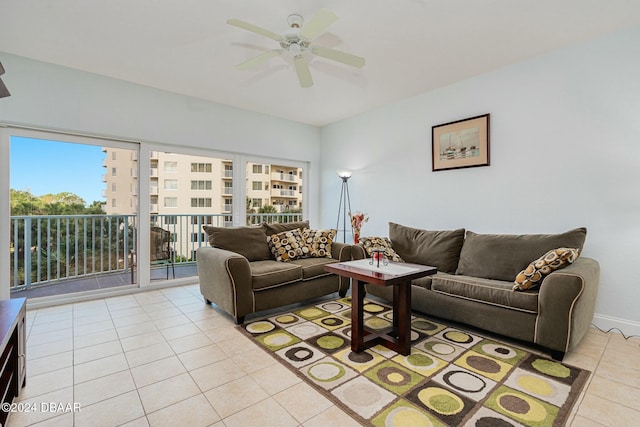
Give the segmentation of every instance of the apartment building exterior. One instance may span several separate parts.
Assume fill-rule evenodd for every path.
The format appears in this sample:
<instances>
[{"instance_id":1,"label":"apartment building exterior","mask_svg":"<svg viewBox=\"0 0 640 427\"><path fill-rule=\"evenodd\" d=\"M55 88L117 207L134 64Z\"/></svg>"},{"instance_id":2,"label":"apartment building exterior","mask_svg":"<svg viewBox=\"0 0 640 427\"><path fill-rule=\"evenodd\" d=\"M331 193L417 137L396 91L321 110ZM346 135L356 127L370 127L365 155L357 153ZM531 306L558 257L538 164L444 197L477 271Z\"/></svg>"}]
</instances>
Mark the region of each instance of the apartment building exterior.
<instances>
[{"instance_id":1,"label":"apartment building exterior","mask_svg":"<svg viewBox=\"0 0 640 427\"><path fill-rule=\"evenodd\" d=\"M229 159L197 156L156 151L152 151L150 159L150 210L153 223L182 236L181 241L175 240L187 257L193 259L194 243L205 241L201 225L232 226L233 185L233 162ZM268 213L301 212L303 196L302 189L302 168L273 164L247 163L245 180L247 213L259 213L267 209ZM105 187L103 194L106 200L104 209L106 214L135 214L138 209L137 151L108 147L103 147L105 172L102 177Z\"/></svg>"}]
</instances>

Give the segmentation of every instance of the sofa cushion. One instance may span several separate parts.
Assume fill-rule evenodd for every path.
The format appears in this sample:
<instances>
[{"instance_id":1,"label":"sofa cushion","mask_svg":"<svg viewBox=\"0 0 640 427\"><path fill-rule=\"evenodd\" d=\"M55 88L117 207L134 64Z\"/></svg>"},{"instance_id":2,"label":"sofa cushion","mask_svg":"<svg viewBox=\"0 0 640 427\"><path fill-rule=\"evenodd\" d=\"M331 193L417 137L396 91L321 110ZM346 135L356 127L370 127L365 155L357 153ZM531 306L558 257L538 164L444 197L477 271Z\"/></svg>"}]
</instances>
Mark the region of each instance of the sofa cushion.
<instances>
[{"instance_id":1,"label":"sofa cushion","mask_svg":"<svg viewBox=\"0 0 640 427\"><path fill-rule=\"evenodd\" d=\"M296 221L298 222L282 223L270 223L272 224L264 223L262 224L262 228L264 229L267 236L279 233L296 229L301 229L309 228L309 221Z\"/></svg>"},{"instance_id":2,"label":"sofa cushion","mask_svg":"<svg viewBox=\"0 0 640 427\"><path fill-rule=\"evenodd\" d=\"M302 270L302 279L307 280L322 276L333 274L328 272L324 268L324 266L330 264L338 262L339 261L331 258L321 257L316 257L312 258L295 259L290 263L300 266Z\"/></svg>"},{"instance_id":3,"label":"sofa cushion","mask_svg":"<svg viewBox=\"0 0 640 427\"><path fill-rule=\"evenodd\" d=\"M431 290L440 293L460 298L507 308L533 313L537 313L538 307L538 292L533 291L521 292L513 292L512 287L512 282L509 282L465 276L441 274L432 277Z\"/></svg>"},{"instance_id":4,"label":"sofa cushion","mask_svg":"<svg viewBox=\"0 0 640 427\"><path fill-rule=\"evenodd\" d=\"M402 258L398 255L396 251L393 249L391 241L386 237L361 237L359 243L359 244L365 251L367 257L372 257L372 251L375 249L383 250L386 258L392 261L399 262L403 262Z\"/></svg>"},{"instance_id":5,"label":"sofa cushion","mask_svg":"<svg viewBox=\"0 0 640 427\"><path fill-rule=\"evenodd\" d=\"M442 273L436 273L436 275L432 275L412 280L412 285L423 288L431 291L431 287L433 278Z\"/></svg>"},{"instance_id":6,"label":"sofa cushion","mask_svg":"<svg viewBox=\"0 0 640 427\"><path fill-rule=\"evenodd\" d=\"M552 249L561 247L576 248L581 252L586 236L587 228L578 228L559 234L531 234L527 235L491 234L477 234L468 230L460 256L460 260L456 274L484 278L508 281L512 282L521 270L525 269L529 263Z\"/></svg>"},{"instance_id":7,"label":"sofa cushion","mask_svg":"<svg viewBox=\"0 0 640 427\"><path fill-rule=\"evenodd\" d=\"M389 237L392 243L394 249L403 260L407 262L437 267L439 271L450 273L455 272L457 267L461 249L463 246L465 229L441 231L431 231L413 228L389 222Z\"/></svg>"},{"instance_id":8,"label":"sofa cushion","mask_svg":"<svg viewBox=\"0 0 640 427\"><path fill-rule=\"evenodd\" d=\"M303 241L301 231L300 229L295 229L293 230L285 231L267 236L267 239L271 252L277 261L287 262L297 258L301 258L305 256L305 253L303 249Z\"/></svg>"},{"instance_id":9,"label":"sofa cushion","mask_svg":"<svg viewBox=\"0 0 640 427\"><path fill-rule=\"evenodd\" d=\"M297 281L302 279L302 268L298 265L291 263L284 263L271 260L267 261L257 261L250 263L251 274L252 278L252 288L257 290L274 287Z\"/></svg>"},{"instance_id":10,"label":"sofa cushion","mask_svg":"<svg viewBox=\"0 0 640 427\"><path fill-rule=\"evenodd\" d=\"M204 225L203 228L208 237L211 246L230 251L235 252L245 257L250 261L268 260L272 258L264 229L260 226L228 227L217 227Z\"/></svg>"},{"instance_id":11,"label":"sofa cushion","mask_svg":"<svg viewBox=\"0 0 640 427\"><path fill-rule=\"evenodd\" d=\"M307 228L302 230L302 239L303 251L307 256L314 257L331 257L331 249L332 243L336 235L337 231L336 229L321 230L312 230Z\"/></svg>"},{"instance_id":12,"label":"sofa cushion","mask_svg":"<svg viewBox=\"0 0 640 427\"><path fill-rule=\"evenodd\" d=\"M552 272L570 264L577 258L579 254L577 249L573 248L560 248L549 251L541 257L531 263L516 276L512 290L528 290L541 284L544 277Z\"/></svg>"}]
</instances>

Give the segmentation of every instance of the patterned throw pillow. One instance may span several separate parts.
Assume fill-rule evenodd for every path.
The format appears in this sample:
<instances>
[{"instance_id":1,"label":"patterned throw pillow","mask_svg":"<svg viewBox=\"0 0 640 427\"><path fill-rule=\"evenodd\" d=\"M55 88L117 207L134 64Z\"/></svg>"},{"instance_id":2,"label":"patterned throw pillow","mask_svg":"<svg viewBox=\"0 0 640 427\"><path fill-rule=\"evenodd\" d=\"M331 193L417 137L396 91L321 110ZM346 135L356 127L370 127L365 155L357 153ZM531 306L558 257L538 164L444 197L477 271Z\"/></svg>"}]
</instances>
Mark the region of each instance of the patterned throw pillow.
<instances>
[{"instance_id":1,"label":"patterned throw pillow","mask_svg":"<svg viewBox=\"0 0 640 427\"><path fill-rule=\"evenodd\" d=\"M291 230L282 232L268 236L268 243L271 251L277 261L287 262L295 259L304 257L304 253L302 247L302 235L300 229Z\"/></svg>"},{"instance_id":2,"label":"patterned throw pillow","mask_svg":"<svg viewBox=\"0 0 640 427\"><path fill-rule=\"evenodd\" d=\"M525 290L530 289L541 284L543 278L553 271L561 268L574 262L579 255L579 250L574 248L557 248L549 251L541 257L531 263L517 275L512 290Z\"/></svg>"},{"instance_id":3,"label":"patterned throw pillow","mask_svg":"<svg viewBox=\"0 0 640 427\"><path fill-rule=\"evenodd\" d=\"M363 247L368 257L372 257L372 251L375 249L383 250L386 258L392 261L399 262L404 262L402 259L395 251L392 247L391 241L386 237L361 237L360 240L359 245Z\"/></svg>"},{"instance_id":4,"label":"patterned throw pillow","mask_svg":"<svg viewBox=\"0 0 640 427\"><path fill-rule=\"evenodd\" d=\"M303 251L306 256L315 257L326 257L331 258L331 245L337 233L337 229L317 230L312 230L307 228L302 231L303 243Z\"/></svg>"}]
</instances>

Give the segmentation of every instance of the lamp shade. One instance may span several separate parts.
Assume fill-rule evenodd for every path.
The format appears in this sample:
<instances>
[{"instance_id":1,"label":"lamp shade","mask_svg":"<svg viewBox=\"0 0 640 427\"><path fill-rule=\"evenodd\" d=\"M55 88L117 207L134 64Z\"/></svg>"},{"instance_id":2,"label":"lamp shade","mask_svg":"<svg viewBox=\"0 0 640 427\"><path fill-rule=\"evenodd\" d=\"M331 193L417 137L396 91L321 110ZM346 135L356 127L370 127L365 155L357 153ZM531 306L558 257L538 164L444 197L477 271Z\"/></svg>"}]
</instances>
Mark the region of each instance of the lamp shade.
<instances>
[{"instance_id":1,"label":"lamp shade","mask_svg":"<svg viewBox=\"0 0 640 427\"><path fill-rule=\"evenodd\" d=\"M337 173L340 178L344 180L348 180L351 176L353 174L349 171L345 170L340 170L342 171L338 171Z\"/></svg>"}]
</instances>

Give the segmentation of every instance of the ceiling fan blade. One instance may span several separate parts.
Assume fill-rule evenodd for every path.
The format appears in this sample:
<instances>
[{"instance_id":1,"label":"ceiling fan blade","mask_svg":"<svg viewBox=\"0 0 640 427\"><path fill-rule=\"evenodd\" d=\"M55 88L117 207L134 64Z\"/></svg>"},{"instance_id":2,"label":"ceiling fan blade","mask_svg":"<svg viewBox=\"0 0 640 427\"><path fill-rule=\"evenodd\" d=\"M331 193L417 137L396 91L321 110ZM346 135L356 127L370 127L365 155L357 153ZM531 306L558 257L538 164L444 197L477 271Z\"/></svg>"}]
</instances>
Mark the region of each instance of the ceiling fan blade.
<instances>
[{"instance_id":1,"label":"ceiling fan blade","mask_svg":"<svg viewBox=\"0 0 640 427\"><path fill-rule=\"evenodd\" d=\"M311 46L311 52L316 55L352 66L359 68L363 67L365 63L365 58L354 55L340 51L332 49L321 47Z\"/></svg>"},{"instance_id":2,"label":"ceiling fan blade","mask_svg":"<svg viewBox=\"0 0 640 427\"><path fill-rule=\"evenodd\" d=\"M308 41L312 40L326 30L329 26L335 22L338 18L333 12L326 10L322 9L313 16L309 22L305 24L299 33L300 37Z\"/></svg>"},{"instance_id":3,"label":"ceiling fan blade","mask_svg":"<svg viewBox=\"0 0 640 427\"><path fill-rule=\"evenodd\" d=\"M235 26L240 28L269 38L279 42L284 38L280 35L263 28L247 22L237 19L232 18L227 20L227 24Z\"/></svg>"},{"instance_id":4,"label":"ceiling fan blade","mask_svg":"<svg viewBox=\"0 0 640 427\"><path fill-rule=\"evenodd\" d=\"M10 93L5 85L0 78L0 98L2 98L10 96ZM0 64L0 75L2 75L5 73L5 69L3 67L1 63Z\"/></svg>"},{"instance_id":5,"label":"ceiling fan blade","mask_svg":"<svg viewBox=\"0 0 640 427\"><path fill-rule=\"evenodd\" d=\"M240 70L244 70L249 69L260 64L261 63L281 54L282 50L274 50L267 52L250 59L237 65L236 68Z\"/></svg>"},{"instance_id":6,"label":"ceiling fan blade","mask_svg":"<svg viewBox=\"0 0 640 427\"><path fill-rule=\"evenodd\" d=\"M2 81L1 79L0 81L0 98L2 98L10 96L10 93L7 88Z\"/></svg>"},{"instance_id":7,"label":"ceiling fan blade","mask_svg":"<svg viewBox=\"0 0 640 427\"><path fill-rule=\"evenodd\" d=\"M313 81L308 64L302 55L298 55L294 58L294 62L296 71L300 84L302 88L307 88L313 85Z\"/></svg>"}]
</instances>

